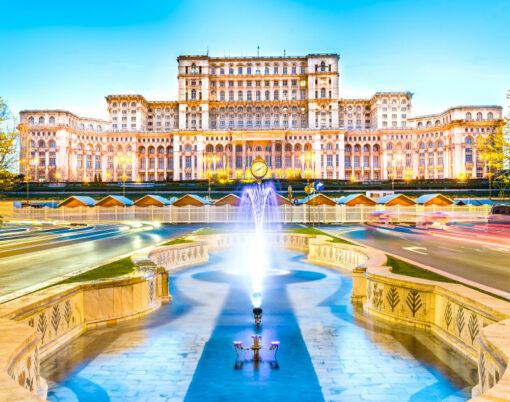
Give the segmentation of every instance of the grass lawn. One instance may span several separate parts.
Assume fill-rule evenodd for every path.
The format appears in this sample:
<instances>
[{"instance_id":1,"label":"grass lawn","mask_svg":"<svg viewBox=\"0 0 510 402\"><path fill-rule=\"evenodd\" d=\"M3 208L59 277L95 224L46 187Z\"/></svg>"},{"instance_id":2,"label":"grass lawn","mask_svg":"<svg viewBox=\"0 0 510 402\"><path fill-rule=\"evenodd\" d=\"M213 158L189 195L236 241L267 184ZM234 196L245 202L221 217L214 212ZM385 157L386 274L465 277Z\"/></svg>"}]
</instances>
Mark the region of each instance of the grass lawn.
<instances>
[{"instance_id":1,"label":"grass lawn","mask_svg":"<svg viewBox=\"0 0 510 402\"><path fill-rule=\"evenodd\" d=\"M113 278L125 275L133 272L135 267L130 257L126 257L108 264L106 264L96 268L73 277L66 279L58 284L74 283L78 282L82 282Z\"/></svg>"},{"instance_id":2,"label":"grass lawn","mask_svg":"<svg viewBox=\"0 0 510 402\"><path fill-rule=\"evenodd\" d=\"M207 227L206 227L193 234L194 235L198 236L205 235L211 235L228 233L228 231L227 230L223 230Z\"/></svg>"},{"instance_id":3,"label":"grass lawn","mask_svg":"<svg viewBox=\"0 0 510 402\"><path fill-rule=\"evenodd\" d=\"M163 246L168 246L172 245L188 243L192 242L192 240L187 240L183 238L177 238L160 245Z\"/></svg>"},{"instance_id":4,"label":"grass lawn","mask_svg":"<svg viewBox=\"0 0 510 402\"><path fill-rule=\"evenodd\" d=\"M316 235L314 236L321 235L322 235L330 237L330 242L336 243L347 244L357 246L357 245L353 243L335 236L333 236L320 230L314 228L308 227L304 227L300 228L290 228L286 230L297 234Z\"/></svg>"},{"instance_id":5,"label":"grass lawn","mask_svg":"<svg viewBox=\"0 0 510 402\"><path fill-rule=\"evenodd\" d=\"M504 301L510 302L510 300L503 297L473 286L465 284L425 269L390 256L387 256L387 261L385 265L391 267L391 272L402 275L441 282L459 284Z\"/></svg>"}]
</instances>

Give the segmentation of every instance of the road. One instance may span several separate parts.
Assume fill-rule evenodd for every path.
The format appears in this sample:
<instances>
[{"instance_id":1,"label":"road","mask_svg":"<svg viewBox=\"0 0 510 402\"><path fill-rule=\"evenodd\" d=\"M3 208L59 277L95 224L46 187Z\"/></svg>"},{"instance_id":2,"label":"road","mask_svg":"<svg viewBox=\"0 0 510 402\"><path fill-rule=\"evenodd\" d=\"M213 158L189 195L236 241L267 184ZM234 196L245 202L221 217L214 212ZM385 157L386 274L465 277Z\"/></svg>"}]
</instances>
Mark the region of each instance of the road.
<instances>
[{"instance_id":1,"label":"road","mask_svg":"<svg viewBox=\"0 0 510 402\"><path fill-rule=\"evenodd\" d=\"M329 225L321 228L331 234L341 235L343 237L415 261L504 292L510 292L510 249L496 246L491 246L484 242L476 243L463 241L451 238L436 237L425 232L419 233L400 227L394 227L389 229L373 227L365 225L343 225L335 226Z\"/></svg>"},{"instance_id":2,"label":"road","mask_svg":"<svg viewBox=\"0 0 510 402\"><path fill-rule=\"evenodd\" d=\"M51 228L45 227L38 231L31 230L24 233L16 232L0 232L0 303L15 297L25 290L34 290L48 282L75 271L97 265L105 261L160 242L168 238L177 237L197 229L204 225L163 225L158 228L143 228L131 229L122 225L109 224L84 227L63 227Z\"/></svg>"}]
</instances>

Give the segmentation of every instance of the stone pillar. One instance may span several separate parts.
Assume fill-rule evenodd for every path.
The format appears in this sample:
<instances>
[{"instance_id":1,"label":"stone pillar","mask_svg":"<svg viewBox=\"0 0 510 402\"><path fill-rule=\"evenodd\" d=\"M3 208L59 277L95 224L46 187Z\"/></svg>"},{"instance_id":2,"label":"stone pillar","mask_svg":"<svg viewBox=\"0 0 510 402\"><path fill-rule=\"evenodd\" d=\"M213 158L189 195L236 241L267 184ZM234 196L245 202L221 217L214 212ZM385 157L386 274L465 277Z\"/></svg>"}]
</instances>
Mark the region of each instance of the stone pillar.
<instances>
[{"instance_id":1,"label":"stone pillar","mask_svg":"<svg viewBox=\"0 0 510 402\"><path fill-rule=\"evenodd\" d=\"M168 302L172 300L172 296L169 293L169 288L168 273L164 267L158 267L155 272L157 274L156 279L156 293L159 298L164 302Z\"/></svg>"},{"instance_id":2,"label":"stone pillar","mask_svg":"<svg viewBox=\"0 0 510 402\"><path fill-rule=\"evenodd\" d=\"M353 284L353 288L351 298L351 303L356 304L362 304L366 299L367 293L366 295L367 279L365 273L367 269L366 265L362 264L353 269L352 274Z\"/></svg>"}]
</instances>

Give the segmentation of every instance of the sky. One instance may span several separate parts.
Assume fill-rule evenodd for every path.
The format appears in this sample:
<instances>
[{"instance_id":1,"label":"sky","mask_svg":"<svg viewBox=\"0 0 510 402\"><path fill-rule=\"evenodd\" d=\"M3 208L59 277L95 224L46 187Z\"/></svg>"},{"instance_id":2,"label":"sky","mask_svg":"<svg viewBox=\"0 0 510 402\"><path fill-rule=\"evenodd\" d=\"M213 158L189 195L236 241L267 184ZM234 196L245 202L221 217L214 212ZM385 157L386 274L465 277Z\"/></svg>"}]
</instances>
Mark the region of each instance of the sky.
<instances>
[{"instance_id":1,"label":"sky","mask_svg":"<svg viewBox=\"0 0 510 402\"><path fill-rule=\"evenodd\" d=\"M187 54L218 56L256 55L258 45L262 56L289 55L332 52L340 55L340 96L344 98L370 97L375 91L408 90L414 93L412 116L440 112L454 105L507 105L506 93L510 88L510 0L433 0L421 1L314 0L198 1L146 0L142 1L88 0L62 1L0 0L2 13L0 28L0 96L6 100L12 112L28 109L64 109L86 117L107 118L105 95L130 93L143 94L147 100L177 100L177 56Z\"/></svg>"}]
</instances>

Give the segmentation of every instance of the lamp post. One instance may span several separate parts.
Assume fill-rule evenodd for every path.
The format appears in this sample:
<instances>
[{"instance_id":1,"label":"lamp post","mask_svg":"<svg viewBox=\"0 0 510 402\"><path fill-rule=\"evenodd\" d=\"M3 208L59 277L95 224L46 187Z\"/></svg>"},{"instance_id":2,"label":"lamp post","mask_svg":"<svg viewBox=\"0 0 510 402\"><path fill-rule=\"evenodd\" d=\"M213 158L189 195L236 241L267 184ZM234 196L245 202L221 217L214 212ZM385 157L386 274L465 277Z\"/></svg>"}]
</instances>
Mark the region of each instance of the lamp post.
<instances>
[{"instance_id":1,"label":"lamp post","mask_svg":"<svg viewBox=\"0 0 510 402\"><path fill-rule=\"evenodd\" d=\"M114 160L117 165L120 164L122 167L122 174L121 178L123 182L123 196L125 196L125 184L127 177L125 173L125 171L126 165L131 163L132 161L131 156L123 154L115 157Z\"/></svg>"},{"instance_id":2,"label":"lamp post","mask_svg":"<svg viewBox=\"0 0 510 402\"><path fill-rule=\"evenodd\" d=\"M396 162L400 162L402 159L402 155L399 153L395 155L395 157L392 156L392 191L394 191L394 181L396 173Z\"/></svg>"}]
</instances>

